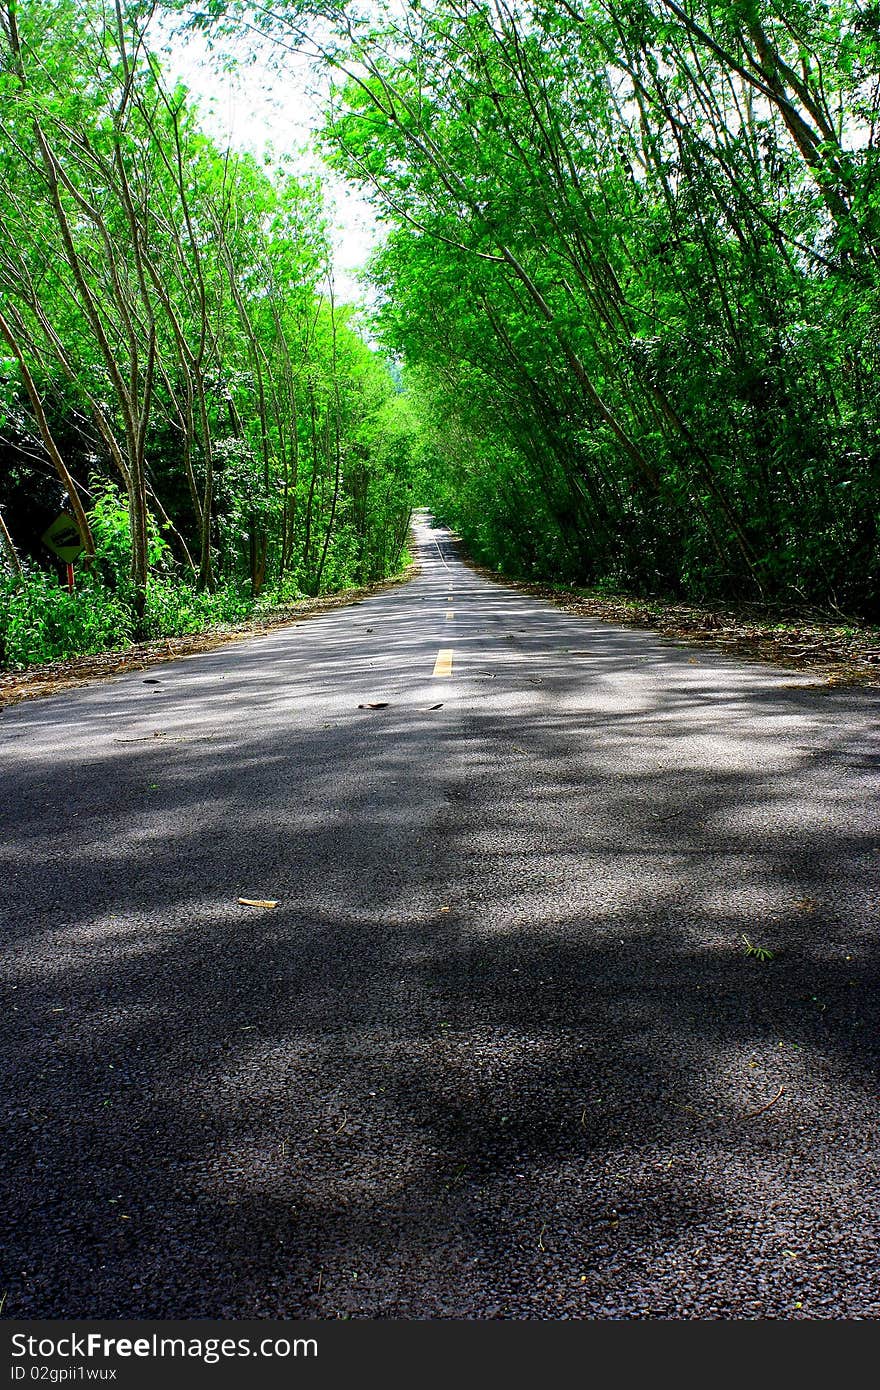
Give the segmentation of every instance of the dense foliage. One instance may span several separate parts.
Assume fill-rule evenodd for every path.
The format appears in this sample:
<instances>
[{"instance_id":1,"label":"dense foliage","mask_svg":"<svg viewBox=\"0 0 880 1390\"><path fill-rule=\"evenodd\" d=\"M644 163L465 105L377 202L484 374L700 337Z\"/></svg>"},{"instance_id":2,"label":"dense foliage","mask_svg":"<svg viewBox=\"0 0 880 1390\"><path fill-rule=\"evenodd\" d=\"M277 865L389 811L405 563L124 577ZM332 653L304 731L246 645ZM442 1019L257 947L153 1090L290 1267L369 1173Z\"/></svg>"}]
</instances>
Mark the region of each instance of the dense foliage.
<instances>
[{"instance_id":1,"label":"dense foliage","mask_svg":"<svg viewBox=\"0 0 880 1390\"><path fill-rule=\"evenodd\" d=\"M19 663L239 616L255 601L282 600L380 579L400 567L412 502L413 429L410 411L384 362L367 347L334 291L320 189L314 181L218 148L201 130L183 89L169 89L149 45L155 4L73 0L0 3L0 541L0 660ZM85 547L73 596L39 537L60 511L73 516Z\"/></svg>"},{"instance_id":2,"label":"dense foliage","mask_svg":"<svg viewBox=\"0 0 880 1390\"><path fill-rule=\"evenodd\" d=\"M880 159L880 7L868 0L398 0L383 6L294 2L251 9L251 22L311 44L338 73L326 142L337 164L371 191L391 231L376 265L386 343L404 357L435 459L433 501L483 559L511 571L586 581L606 578L653 590L816 604L877 617L878 611ZM242 8L216 3L207 7L218 23Z\"/></svg>"}]
</instances>

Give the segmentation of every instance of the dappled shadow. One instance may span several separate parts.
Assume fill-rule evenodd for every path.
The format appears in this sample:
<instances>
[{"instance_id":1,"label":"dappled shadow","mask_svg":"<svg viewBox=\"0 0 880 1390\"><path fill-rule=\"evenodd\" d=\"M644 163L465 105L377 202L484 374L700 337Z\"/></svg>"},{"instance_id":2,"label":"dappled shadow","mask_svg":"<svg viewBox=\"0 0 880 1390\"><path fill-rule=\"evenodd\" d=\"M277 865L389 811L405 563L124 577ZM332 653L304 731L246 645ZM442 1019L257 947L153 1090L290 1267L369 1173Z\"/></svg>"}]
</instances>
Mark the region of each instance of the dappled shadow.
<instances>
[{"instance_id":1,"label":"dappled shadow","mask_svg":"<svg viewBox=\"0 0 880 1390\"><path fill-rule=\"evenodd\" d=\"M449 540L423 532L422 575L410 586L270 636L138 675L3 714L4 1057L12 1060L2 1185L5 1309L8 1316L635 1317L876 1316L877 889L876 694L789 689L792 677L570 617L536 600L510 595L458 566ZM455 652L451 679L430 674L438 648ZM239 897L278 901L274 910L242 907ZM749 956L744 938L774 958Z\"/></svg>"}]
</instances>

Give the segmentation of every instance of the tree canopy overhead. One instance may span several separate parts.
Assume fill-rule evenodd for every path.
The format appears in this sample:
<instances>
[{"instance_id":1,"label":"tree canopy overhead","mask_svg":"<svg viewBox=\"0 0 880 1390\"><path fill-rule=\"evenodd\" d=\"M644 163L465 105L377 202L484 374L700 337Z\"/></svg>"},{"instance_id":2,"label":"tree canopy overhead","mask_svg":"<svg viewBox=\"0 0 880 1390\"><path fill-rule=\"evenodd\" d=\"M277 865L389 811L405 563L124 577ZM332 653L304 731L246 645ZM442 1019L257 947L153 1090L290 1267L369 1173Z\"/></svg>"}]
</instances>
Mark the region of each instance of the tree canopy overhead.
<instances>
[{"instance_id":1,"label":"tree canopy overhead","mask_svg":"<svg viewBox=\"0 0 880 1390\"><path fill-rule=\"evenodd\" d=\"M205 595L311 593L388 574L400 561L412 502L423 501L460 530L476 558L512 574L700 597L803 604L876 620L880 612L878 343L880 8L861 0L672 0L283 0L271 7L240 0L158 6L147 0L5 0L0 6L0 451L0 544L13 585L39 553L38 530L62 505L75 516L93 573L111 586L145 631L169 581ZM160 8L225 44L227 34L268 37L282 62L290 50L310 54L330 78L322 135L325 159L368 194L387 234L371 268L378 299L371 330L381 354L366 346L334 288L321 186L287 161L272 166L218 147L204 132L186 90L167 84L150 41Z\"/></svg>"},{"instance_id":2,"label":"tree canopy overhead","mask_svg":"<svg viewBox=\"0 0 880 1390\"><path fill-rule=\"evenodd\" d=\"M654 589L812 603L878 615L878 335L880 8L859 0L442 0L393 0L386 4L282 3L271 8L218 2L205 7L213 25L247 22L322 58L336 78L325 134L328 157L369 192L391 231L375 265L385 342L407 363L407 378L428 427L434 461L434 500L481 558L512 571L585 580L608 577Z\"/></svg>"}]
</instances>

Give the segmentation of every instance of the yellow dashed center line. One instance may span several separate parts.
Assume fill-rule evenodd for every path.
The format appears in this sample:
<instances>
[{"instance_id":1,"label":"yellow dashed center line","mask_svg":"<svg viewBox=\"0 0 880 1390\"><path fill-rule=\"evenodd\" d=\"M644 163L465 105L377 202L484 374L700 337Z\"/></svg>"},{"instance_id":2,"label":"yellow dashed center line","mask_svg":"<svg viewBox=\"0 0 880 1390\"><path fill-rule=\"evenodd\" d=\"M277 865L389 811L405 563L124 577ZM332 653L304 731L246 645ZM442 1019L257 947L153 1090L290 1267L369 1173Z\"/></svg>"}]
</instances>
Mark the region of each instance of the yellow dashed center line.
<instances>
[{"instance_id":1,"label":"yellow dashed center line","mask_svg":"<svg viewBox=\"0 0 880 1390\"><path fill-rule=\"evenodd\" d=\"M438 653L432 673L434 677L448 677L452 675L453 661L453 649L441 649Z\"/></svg>"},{"instance_id":2,"label":"yellow dashed center line","mask_svg":"<svg viewBox=\"0 0 880 1390\"><path fill-rule=\"evenodd\" d=\"M452 609L448 609L445 616L447 621L454 618L454 612Z\"/></svg>"}]
</instances>

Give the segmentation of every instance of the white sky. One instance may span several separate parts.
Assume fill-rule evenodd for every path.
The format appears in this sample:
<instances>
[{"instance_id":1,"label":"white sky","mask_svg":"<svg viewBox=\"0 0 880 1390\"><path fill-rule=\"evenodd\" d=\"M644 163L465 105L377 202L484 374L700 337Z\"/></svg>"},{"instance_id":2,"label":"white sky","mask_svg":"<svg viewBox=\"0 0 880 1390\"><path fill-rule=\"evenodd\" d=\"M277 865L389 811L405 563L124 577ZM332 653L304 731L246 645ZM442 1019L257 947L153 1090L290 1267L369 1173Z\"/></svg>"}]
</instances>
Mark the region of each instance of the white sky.
<instances>
[{"instance_id":1,"label":"white sky","mask_svg":"<svg viewBox=\"0 0 880 1390\"><path fill-rule=\"evenodd\" d=\"M320 173L328 199L328 211L333 227L335 293L338 300L365 303L370 296L356 277L380 237L374 213L357 191L328 170L308 144L321 119L317 99L309 94L316 81L306 61L285 53L282 72L271 64L267 55L253 59L231 72L223 72L203 35L192 33L185 36L173 36L159 52L163 68L169 79L183 81L197 102L202 127L219 143L262 156L270 145L276 154L295 154L295 166L307 171Z\"/></svg>"}]
</instances>

